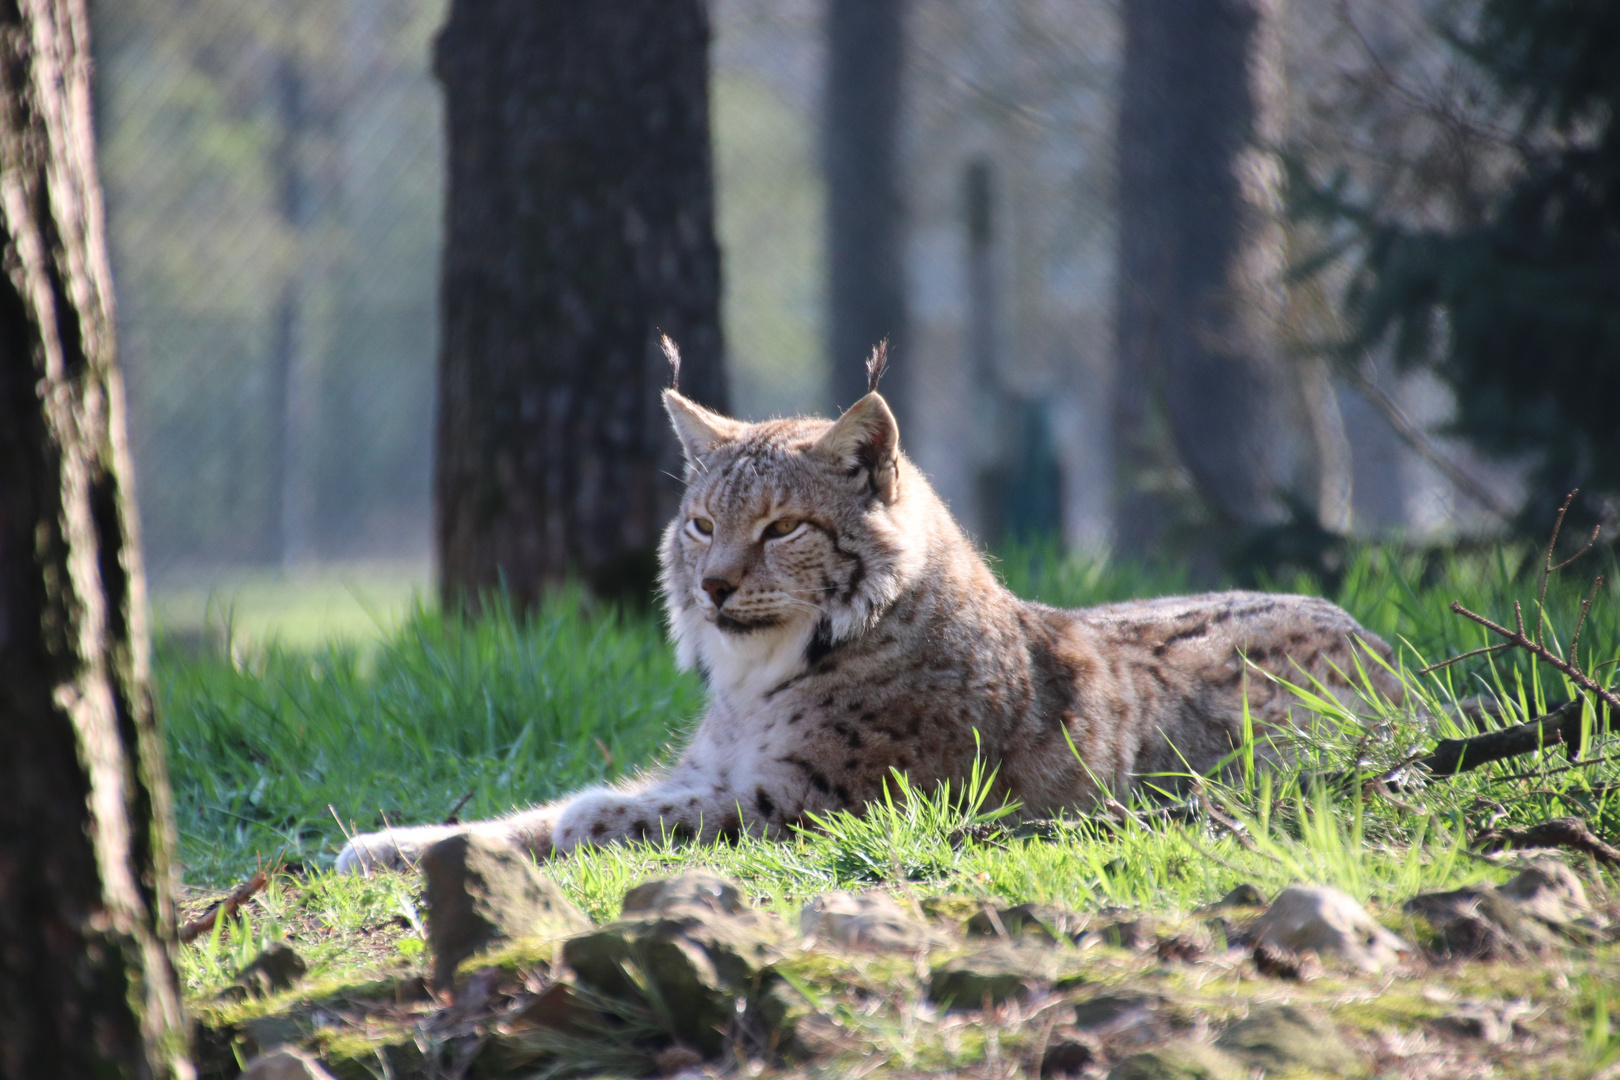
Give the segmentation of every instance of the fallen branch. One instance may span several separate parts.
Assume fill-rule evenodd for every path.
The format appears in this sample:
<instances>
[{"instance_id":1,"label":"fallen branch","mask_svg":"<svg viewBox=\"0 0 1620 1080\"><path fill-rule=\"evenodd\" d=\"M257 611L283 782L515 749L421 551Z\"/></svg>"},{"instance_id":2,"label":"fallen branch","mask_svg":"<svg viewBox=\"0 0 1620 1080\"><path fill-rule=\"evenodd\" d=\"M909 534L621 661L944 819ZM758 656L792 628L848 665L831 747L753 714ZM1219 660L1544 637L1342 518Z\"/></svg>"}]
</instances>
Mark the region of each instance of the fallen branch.
<instances>
[{"instance_id":1,"label":"fallen branch","mask_svg":"<svg viewBox=\"0 0 1620 1080\"><path fill-rule=\"evenodd\" d=\"M1620 866L1620 850L1595 835L1583 819L1576 817L1560 817L1522 829L1488 829L1476 835L1474 846L1484 853L1490 853L1509 848L1567 848L1588 855L1608 866Z\"/></svg>"},{"instance_id":2,"label":"fallen branch","mask_svg":"<svg viewBox=\"0 0 1620 1080\"><path fill-rule=\"evenodd\" d=\"M179 931L180 943L188 944L212 930L219 920L232 918L241 906L267 884L269 873L261 869L221 901L202 915L186 923Z\"/></svg>"},{"instance_id":3,"label":"fallen branch","mask_svg":"<svg viewBox=\"0 0 1620 1080\"><path fill-rule=\"evenodd\" d=\"M1415 762L1432 777L1445 777L1472 770L1493 762L1533 752L1543 748L1562 744L1579 751L1583 699L1576 699L1528 722L1466 738L1439 740L1431 753Z\"/></svg>"}]
</instances>

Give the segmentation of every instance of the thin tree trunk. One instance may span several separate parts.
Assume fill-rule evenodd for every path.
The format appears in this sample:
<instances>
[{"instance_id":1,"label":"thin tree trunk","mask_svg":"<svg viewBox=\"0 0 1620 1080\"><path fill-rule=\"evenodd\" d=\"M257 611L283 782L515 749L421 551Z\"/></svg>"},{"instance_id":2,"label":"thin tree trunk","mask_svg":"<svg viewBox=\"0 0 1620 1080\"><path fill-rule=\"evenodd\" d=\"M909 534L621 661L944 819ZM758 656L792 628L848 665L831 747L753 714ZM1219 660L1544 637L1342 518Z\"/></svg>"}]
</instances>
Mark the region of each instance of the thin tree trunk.
<instances>
[{"instance_id":1,"label":"thin tree trunk","mask_svg":"<svg viewBox=\"0 0 1620 1080\"><path fill-rule=\"evenodd\" d=\"M909 382L898 145L903 67L904 0L828 0L826 12L827 68L823 125L824 158L827 187L828 345L831 366L829 385L835 407L846 408L867 392L863 360L878 341L888 339L892 373L884 387L903 409Z\"/></svg>"},{"instance_id":2,"label":"thin tree trunk","mask_svg":"<svg viewBox=\"0 0 1620 1080\"><path fill-rule=\"evenodd\" d=\"M129 467L121 386L116 372L110 282L91 124L87 16L83 0L26 0L0 9L0 239L7 273L0 280L0 792L0 1077L190 1077L173 957L173 835L163 753L147 685L148 654L138 537L126 487Z\"/></svg>"},{"instance_id":3,"label":"thin tree trunk","mask_svg":"<svg viewBox=\"0 0 1620 1080\"><path fill-rule=\"evenodd\" d=\"M442 271L436 522L442 593L447 605L476 601L480 592L504 586L520 607L534 603L546 587L577 571L599 594L647 596L654 579L658 536L678 501L679 455L657 396L670 377L656 340L661 330L676 340L685 358L680 388L708 406L724 409L718 246L714 238L707 74L708 23L703 0L455 0L436 49L436 71L446 91L449 159L446 235Z\"/></svg>"},{"instance_id":4,"label":"thin tree trunk","mask_svg":"<svg viewBox=\"0 0 1620 1080\"><path fill-rule=\"evenodd\" d=\"M1152 463L1152 449L1141 442L1159 412L1178 457L1209 504L1229 523L1241 528L1276 523L1288 516L1288 495L1315 496L1297 475L1310 454L1310 436L1277 346L1283 297L1283 237L1277 208L1278 167L1269 149L1280 135L1281 86L1276 0L1215 0L1188 5L1174 0L1125 0L1125 50L1119 123L1120 286L1115 424L1119 442L1120 496L1117 527L1120 546L1137 551L1159 539L1166 508L1139 483Z\"/></svg>"}]
</instances>

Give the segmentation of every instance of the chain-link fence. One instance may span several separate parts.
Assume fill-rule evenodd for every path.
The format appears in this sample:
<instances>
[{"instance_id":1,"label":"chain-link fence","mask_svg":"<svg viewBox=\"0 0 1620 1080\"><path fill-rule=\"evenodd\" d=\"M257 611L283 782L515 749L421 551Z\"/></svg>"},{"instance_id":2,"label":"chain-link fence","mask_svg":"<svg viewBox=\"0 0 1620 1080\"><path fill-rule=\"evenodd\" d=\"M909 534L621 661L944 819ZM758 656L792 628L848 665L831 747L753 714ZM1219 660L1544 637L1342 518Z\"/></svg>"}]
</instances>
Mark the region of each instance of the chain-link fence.
<instances>
[{"instance_id":1,"label":"chain-link fence","mask_svg":"<svg viewBox=\"0 0 1620 1080\"><path fill-rule=\"evenodd\" d=\"M235 566L299 567L338 559L391 558L426 566L429 544L436 287L443 179L442 105L428 62L446 0L123 0L95 5L102 153L145 542L154 579L206 580ZM1078 546L1100 547L1110 537L1114 121L1122 42L1114 0L929 0L909 7L902 155L914 410L906 443L960 514L982 531L1000 510L986 502L984 479L1020 474L1042 521ZM741 415L826 410L824 200L818 122L824 64L822 0L711 0L715 159L732 398ZM1347 438L1364 444L1354 472L1363 525L1445 529L1452 494L1343 386ZM1362 12L1373 32L1409 45L1424 27L1383 0L1311 0L1289 26L1289 64L1302 73L1301 115L1332 118L1317 56L1347 69L1373 63L1378 41L1346 41L1343 12ZM1409 395L1420 420L1444 419L1446 404L1421 386Z\"/></svg>"}]
</instances>

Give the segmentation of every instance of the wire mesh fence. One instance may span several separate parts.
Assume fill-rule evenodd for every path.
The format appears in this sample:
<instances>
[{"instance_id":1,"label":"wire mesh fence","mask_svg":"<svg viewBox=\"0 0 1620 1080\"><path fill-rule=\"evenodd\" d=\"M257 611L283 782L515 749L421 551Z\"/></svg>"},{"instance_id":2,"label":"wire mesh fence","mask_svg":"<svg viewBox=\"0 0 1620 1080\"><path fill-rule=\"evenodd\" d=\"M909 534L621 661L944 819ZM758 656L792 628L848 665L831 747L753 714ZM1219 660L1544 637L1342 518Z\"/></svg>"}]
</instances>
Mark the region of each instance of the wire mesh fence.
<instances>
[{"instance_id":1,"label":"wire mesh fence","mask_svg":"<svg viewBox=\"0 0 1620 1080\"><path fill-rule=\"evenodd\" d=\"M300 568L338 560L395 559L425 567L429 549L436 284L444 168L441 98L430 71L431 42L447 0L122 0L97 4L98 118L144 536L154 579L206 581L240 567ZM1112 150L1122 42L1115 0L931 0L908 9L903 144L907 288L919 409L906 443L969 526L991 534L1012 515L1087 549L1107 544L1114 480L1110 470L1114 229ZM828 409L820 127L824 0L711 0L717 223L723 249L729 374L736 411L750 417ZM1363 527L1444 531L1457 523L1456 497L1346 386L1338 389L1349 440L1363 444L1353 471ZM1331 130L1336 99L1313 57L1331 57L1341 80L1377 61L1375 40L1346 41L1345 12L1410 52L1424 25L1383 0L1319 0L1292 19L1285 47L1299 79L1300 130ZM1444 392L1422 385L1403 392L1421 421L1444 422Z\"/></svg>"}]
</instances>

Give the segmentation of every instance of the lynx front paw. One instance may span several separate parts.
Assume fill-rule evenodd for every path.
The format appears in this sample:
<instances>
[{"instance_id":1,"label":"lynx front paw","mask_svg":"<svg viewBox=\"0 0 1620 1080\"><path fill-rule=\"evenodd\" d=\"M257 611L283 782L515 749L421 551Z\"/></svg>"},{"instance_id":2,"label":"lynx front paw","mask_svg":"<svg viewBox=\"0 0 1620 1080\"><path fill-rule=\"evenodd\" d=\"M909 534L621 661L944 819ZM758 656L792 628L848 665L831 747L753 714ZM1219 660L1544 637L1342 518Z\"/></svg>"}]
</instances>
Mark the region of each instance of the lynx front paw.
<instances>
[{"instance_id":1,"label":"lynx front paw","mask_svg":"<svg viewBox=\"0 0 1620 1080\"><path fill-rule=\"evenodd\" d=\"M390 870L401 871L414 869L423 851L432 844L462 831L455 827L430 826L398 829L355 836L342 849L334 866L338 873L368 873L374 870Z\"/></svg>"}]
</instances>

